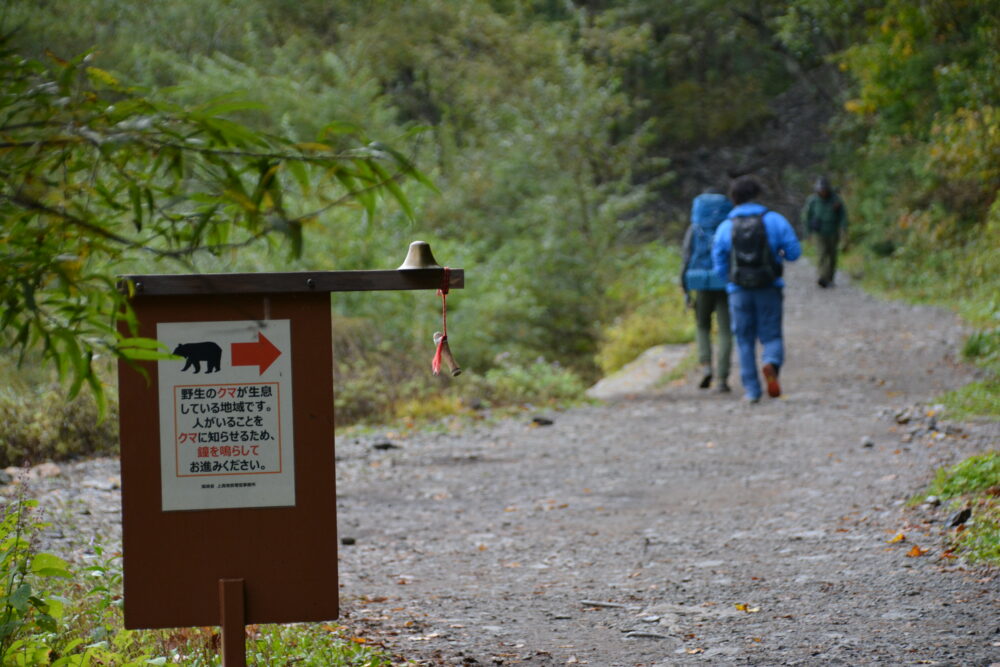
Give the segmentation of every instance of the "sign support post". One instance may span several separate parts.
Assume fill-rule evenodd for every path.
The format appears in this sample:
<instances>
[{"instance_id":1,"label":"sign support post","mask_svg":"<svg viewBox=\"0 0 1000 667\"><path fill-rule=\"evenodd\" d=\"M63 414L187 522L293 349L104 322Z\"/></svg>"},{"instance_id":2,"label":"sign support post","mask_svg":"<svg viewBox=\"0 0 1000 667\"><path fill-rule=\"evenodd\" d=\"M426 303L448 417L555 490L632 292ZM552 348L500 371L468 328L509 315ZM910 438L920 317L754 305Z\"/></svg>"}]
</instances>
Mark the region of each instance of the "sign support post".
<instances>
[{"instance_id":1,"label":"sign support post","mask_svg":"<svg viewBox=\"0 0 1000 667\"><path fill-rule=\"evenodd\" d=\"M178 359L119 363L119 386L125 627L129 629L222 625L224 666L245 667L245 628L247 624L325 621L339 617L337 554L332 331L329 292L464 288L464 270L438 267L424 242L414 242L409 250L422 249L430 261L405 264L396 270L240 274L138 275L122 277L139 330L121 329L123 334L159 340Z\"/></svg>"},{"instance_id":2,"label":"sign support post","mask_svg":"<svg viewBox=\"0 0 1000 667\"><path fill-rule=\"evenodd\" d=\"M222 636L222 647L223 667L246 667L246 655L244 593L244 579L220 579L219 584Z\"/></svg>"}]
</instances>

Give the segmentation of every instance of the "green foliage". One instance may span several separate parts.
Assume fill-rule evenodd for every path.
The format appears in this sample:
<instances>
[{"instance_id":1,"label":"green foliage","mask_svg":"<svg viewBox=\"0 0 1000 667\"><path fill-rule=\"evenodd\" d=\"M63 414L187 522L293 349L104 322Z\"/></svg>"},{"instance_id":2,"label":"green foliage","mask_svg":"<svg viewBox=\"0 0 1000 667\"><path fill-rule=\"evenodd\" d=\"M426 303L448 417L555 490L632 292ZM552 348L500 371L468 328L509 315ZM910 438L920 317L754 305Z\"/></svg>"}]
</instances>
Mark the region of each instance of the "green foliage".
<instances>
[{"instance_id":1,"label":"green foliage","mask_svg":"<svg viewBox=\"0 0 1000 667\"><path fill-rule=\"evenodd\" d=\"M34 552L31 547L31 537L41 526L31 514L38 502L24 498L18 498L4 506L0 526L0 660L5 664L49 664L51 649L39 638L55 632L65 610L65 601L51 592L46 585L49 578L70 578L67 563L52 554Z\"/></svg>"},{"instance_id":2,"label":"green foliage","mask_svg":"<svg viewBox=\"0 0 1000 667\"><path fill-rule=\"evenodd\" d=\"M1000 380L994 379L973 382L953 391L945 393L937 399L948 408L949 414L953 414L956 418L975 417L985 417L1000 418Z\"/></svg>"},{"instance_id":3,"label":"green foliage","mask_svg":"<svg viewBox=\"0 0 1000 667\"><path fill-rule=\"evenodd\" d=\"M966 556L970 562L981 562L995 566L1000 564L1000 504L992 497L979 497L973 510L975 519L957 536L957 546Z\"/></svg>"},{"instance_id":4,"label":"green foliage","mask_svg":"<svg viewBox=\"0 0 1000 667\"><path fill-rule=\"evenodd\" d=\"M43 62L24 59L5 42L0 44L0 129L4 138L0 160L0 212L6 223L0 274L0 300L5 306L0 323L0 346L24 353L35 349L65 377L72 377L71 397L85 381L100 401L104 394L92 363L102 352L136 359L158 355L156 344L119 333L119 322L131 323L124 294L116 289L114 276L129 262L151 261L183 266L193 254L230 252L272 237L284 240L294 256L301 253L304 226L316 220L324 211L347 202L357 202L371 216L381 193L393 198L406 211L410 207L395 180L409 176L424 180L405 157L384 145L366 140L356 129L328 124L317 142L306 143L249 129L224 117L248 106L233 99L214 100L188 109L152 101L92 64L92 56Z\"/></svg>"},{"instance_id":5,"label":"green foliage","mask_svg":"<svg viewBox=\"0 0 1000 667\"><path fill-rule=\"evenodd\" d=\"M648 348L658 345L691 342L694 333L693 316L685 310L683 294L679 285L681 259L676 248L656 245L648 245L630 252L619 277L608 289L609 300L621 309L613 324L605 328L596 358L598 365L605 374L613 372L631 361Z\"/></svg>"},{"instance_id":6,"label":"green foliage","mask_svg":"<svg viewBox=\"0 0 1000 667\"><path fill-rule=\"evenodd\" d=\"M987 489L1000 484L1000 452L990 452L968 458L950 467L938 471L929 489L930 494L938 496L943 499L947 499Z\"/></svg>"},{"instance_id":7,"label":"green foliage","mask_svg":"<svg viewBox=\"0 0 1000 667\"><path fill-rule=\"evenodd\" d=\"M969 336L965 342L962 351L963 357L981 364L989 368L995 372L1000 374L1000 327L987 331L978 331Z\"/></svg>"},{"instance_id":8,"label":"green foliage","mask_svg":"<svg viewBox=\"0 0 1000 667\"><path fill-rule=\"evenodd\" d=\"M62 460L97 454L115 454L117 450L117 410L115 404L102 415L93 396L87 393L68 401L62 387L57 383L31 391L14 392L8 389L0 390L0 440L3 444L0 454L0 467L23 464L27 461L35 463L47 460Z\"/></svg>"},{"instance_id":9,"label":"green foliage","mask_svg":"<svg viewBox=\"0 0 1000 667\"><path fill-rule=\"evenodd\" d=\"M964 506L972 510L972 518L952 535L953 548L972 562L983 562L1000 565L1000 502L997 495L1000 491L1000 452L992 451L966 459L948 468L940 469L928 490L929 494L936 495L943 499L953 499L952 508Z\"/></svg>"},{"instance_id":10,"label":"green foliage","mask_svg":"<svg viewBox=\"0 0 1000 667\"><path fill-rule=\"evenodd\" d=\"M88 667L96 665L131 667L172 664L199 665L221 665L217 628L188 628L158 631L130 631L123 629L121 553L108 553L97 544L90 564L75 576L61 558L32 550L31 537L42 525L32 522L31 511L38 504L32 500L18 500L9 505L0 524L0 638L0 659L3 665L51 665L55 667ZM248 665L302 664L319 666L378 667L391 663L378 649L346 638L343 626L323 624L251 625L247 645Z\"/></svg>"},{"instance_id":11,"label":"green foliage","mask_svg":"<svg viewBox=\"0 0 1000 667\"><path fill-rule=\"evenodd\" d=\"M1000 94L1000 53L995 46L1000 35L1000 19L994 3L982 0L941 0L917 4L892 0L871 13L865 37L842 52L840 62L856 81L855 96L844 105L856 122L843 121L841 136L851 145L861 144L861 151L843 155L844 167L854 173L850 196L856 215L851 235L865 250L862 270L869 285L914 299L951 305L979 326L995 326L1000 279L995 269L1000 259L1000 140L996 102Z\"/></svg>"},{"instance_id":12,"label":"green foliage","mask_svg":"<svg viewBox=\"0 0 1000 667\"><path fill-rule=\"evenodd\" d=\"M377 648L367 646L361 641L353 641L344 638L342 628L336 625L320 624L258 626L248 645L248 663L262 666L292 663L309 667L378 667L391 664L390 659Z\"/></svg>"},{"instance_id":13,"label":"green foliage","mask_svg":"<svg viewBox=\"0 0 1000 667\"><path fill-rule=\"evenodd\" d=\"M580 399L586 387L577 375L555 363L550 363L541 359L525 364L514 363L491 369L486 372L484 380L476 384L483 398L493 405L529 404L540 405L551 405L575 401Z\"/></svg>"},{"instance_id":14,"label":"green foliage","mask_svg":"<svg viewBox=\"0 0 1000 667\"><path fill-rule=\"evenodd\" d=\"M778 35L783 14L791 9L785 3L709 0L679 3L666 3L650 0L604 3L600 11L580 10L581 45L591 60L618 71L636 102L630 122L637 124L649 122L654 126L656 145L666 148L715 146L755 130L770 114L767 100L790 85L789 62Z\"/></svg>"}]
</instances>

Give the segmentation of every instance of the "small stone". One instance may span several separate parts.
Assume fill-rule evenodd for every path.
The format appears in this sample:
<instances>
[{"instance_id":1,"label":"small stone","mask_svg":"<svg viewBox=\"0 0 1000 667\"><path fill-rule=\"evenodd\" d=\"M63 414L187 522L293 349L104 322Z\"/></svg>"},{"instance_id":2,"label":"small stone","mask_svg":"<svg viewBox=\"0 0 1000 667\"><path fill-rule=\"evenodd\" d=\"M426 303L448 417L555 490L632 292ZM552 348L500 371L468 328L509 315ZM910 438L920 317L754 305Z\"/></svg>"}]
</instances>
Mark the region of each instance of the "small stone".
<instances>
[{"instance_id":1,"label":"small stone","mask_svg":"<svg viewBox=\"0 0 1000 667\"><path fill-rule=\"evenodd\" d=\"M554 424L553 420L546 417L540 416L535 416L532 420L532 426L548 426Z\"/></svg>"},{"instance_id":2,"label":"small stone","mask_svg":"<svg viewBox=\"0 0 1000 667\"><path fill-rule=\"evenodd\" d=\"M347 546L352 546L356 544L356 538L347 536L345 536L340 539L341 544Z\"/></svg>"},{"instance_id":3,"label":"small stone","mask_svg":"<svg viewBox=\"0 0 1000 667\"><path fill-rule=\"evenodd\" d=\"M971 508L967 507L956 512L949 517L948 524L951 527L956 527L963 524L968 521L972 514Z\"/></svg>"},{"instance_id":4,"label":"small stone","mask_svg":"<svg viewBox=\"0 0 1000 667\"><path fill-rule=\"evenodd\" d=\"M47 478L60 476L62 472L60 467L54 463L50 462L46 462L32 468L32 473L39 478Z\"/></svg>"},{"instance_id":5,"label":"small stone","mask_svg":"<svg viewBox=\"0 0 1000 667\"><path fill-rule=\"evenodd\" d=\"M872 437L867 435L862 438L861 442L861 446L865 448L870 448L874 447L875 443Z\"/></svg>"},{"instance_id":6,"label":"small stone","mask_svg":"<svg viewBox=\"0 0 1000 667\"><path fill-rule=\"evenodd\" d=\"M400 449L401 447L389 441L383 441L372 445L373 449L383 451L395 449Z\"/></svg>"},{"instance_id":7,"label":"small stone","mask_svg":"<svg viewBox=\"0 0 1000 667\"><path fill-rule=\"evenodd\" d=\"M925 498L925 504L936 507L941 504L940 498L934 495L930 495Z\"/></svg>"}]
</instances>

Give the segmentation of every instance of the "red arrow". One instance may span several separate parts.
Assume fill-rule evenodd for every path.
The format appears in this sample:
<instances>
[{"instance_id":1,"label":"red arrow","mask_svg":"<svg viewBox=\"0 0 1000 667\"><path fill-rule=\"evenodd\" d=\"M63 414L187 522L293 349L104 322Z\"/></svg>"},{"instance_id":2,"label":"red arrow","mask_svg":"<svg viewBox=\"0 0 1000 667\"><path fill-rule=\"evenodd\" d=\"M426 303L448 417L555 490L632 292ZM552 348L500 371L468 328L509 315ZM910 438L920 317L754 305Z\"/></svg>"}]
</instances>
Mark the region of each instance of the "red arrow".
<instances>
[{"instance_id":1,"label":"red arrow","mask_svg":"<svg viewBox=\"0 0 1000 667\"><path fill-rule=\"evenodd\" d=\"M258 342L242 343L231 343L231 357L233 366L251 366L258 365L261 376L281 354L280 350L273 345L260 331L258 337Z\"/></svg>"}]
</instances>

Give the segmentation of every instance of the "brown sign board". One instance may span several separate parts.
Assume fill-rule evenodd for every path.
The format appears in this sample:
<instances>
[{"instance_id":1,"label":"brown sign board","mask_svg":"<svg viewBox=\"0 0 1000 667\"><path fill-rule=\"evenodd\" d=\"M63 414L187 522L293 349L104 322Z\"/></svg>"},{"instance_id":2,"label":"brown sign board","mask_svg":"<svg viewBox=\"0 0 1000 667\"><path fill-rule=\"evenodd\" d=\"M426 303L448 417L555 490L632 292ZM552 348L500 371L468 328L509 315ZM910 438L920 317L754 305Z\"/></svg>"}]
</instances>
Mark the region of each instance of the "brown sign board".
<instances>
[{"instance_id":1,"label":"brown sign board","mask_svg":"<svg viewBox=\"0 0 1000 667\"><path fill-rule=\"evenodd\" d=\"M223 611L219 582L243 580L244 623L273 623L329 620L338 617L337 547L330 291L435 289L446 275L452 288L464 286L463 271L435 269L414 270L172 276L129 276L139 336L160 340L184 359L119 365L120 424L123 508L125 626L129 629L218 625Z\"/></svg>"}]
</instances>

